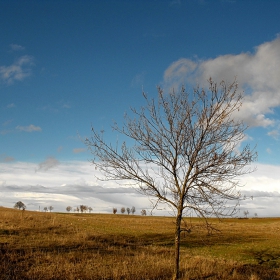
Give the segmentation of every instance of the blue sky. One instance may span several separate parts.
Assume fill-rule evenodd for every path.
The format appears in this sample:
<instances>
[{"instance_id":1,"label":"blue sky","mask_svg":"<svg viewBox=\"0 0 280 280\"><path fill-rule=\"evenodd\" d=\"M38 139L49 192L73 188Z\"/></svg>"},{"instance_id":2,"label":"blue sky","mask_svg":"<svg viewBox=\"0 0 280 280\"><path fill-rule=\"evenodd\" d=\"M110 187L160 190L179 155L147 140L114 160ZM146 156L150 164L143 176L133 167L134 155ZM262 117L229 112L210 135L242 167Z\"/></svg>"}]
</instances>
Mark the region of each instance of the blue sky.
<instances>
[{"instance_id":1,"label":"blue sky","mask_svg":"<svg viewBox=\"0 0 280 280\"><path fill-rule=\"evenodd\" d=\"M114 142L116 138L111 132L110 126L115 119L121 125L125 111L143 104L142 89L151 97L157 96L156 85L168 90L171 86L176 88L182 84L193 85L197 83L203 86L210 75L215 81L225 80L231 82L236 75L241 90L244 90L246 96L240 116L249 126L246 143L257 146L258 155L257 171L243 178L245 194L254 195L255 200L241 204L241 212L245 209L260 216L280 216L280 149L279 145L280 115L280 1L207 0L91 1L26 1L0 0L0 93L1 97L0 110L0 205L11 207L18 200L23 200L32 211L52 204L57 211L64 211L67 205L87 204L97 212L111 212L112 207L130 206L134 205L137 209L150 207L149 201L126 187L118 186L113 182L97 182L94 176L96 172L89 162L91 157L82 140L91 135L91 124L97 129L104 129L109 141Z\"/></svg>"}]
</instances>

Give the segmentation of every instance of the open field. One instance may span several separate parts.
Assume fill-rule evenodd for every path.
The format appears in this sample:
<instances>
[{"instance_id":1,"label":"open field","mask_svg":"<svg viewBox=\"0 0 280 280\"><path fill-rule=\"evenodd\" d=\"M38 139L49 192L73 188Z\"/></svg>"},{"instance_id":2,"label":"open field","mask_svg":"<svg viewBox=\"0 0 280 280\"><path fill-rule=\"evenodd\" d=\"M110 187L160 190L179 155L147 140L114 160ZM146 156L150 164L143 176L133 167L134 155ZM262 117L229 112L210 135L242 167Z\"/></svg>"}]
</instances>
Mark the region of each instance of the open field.
<instances>
[{"instance_id":1,"label":"open field","mask_svg":"<svg viewBox=\"0 0 280 280\"><path fill-rule=\"evenodd\" d=\"M173 270L173 241L174 226L173 219L168 217L148 217L106 214L79 214L45 213L15 210L0 207L0 279L105 279L110 280L120 279L139 280L171 279ZM181 268L183 275L182 279L233 279L266 280L280 279L280 218L271 218L267 219L225 219L221 222L213 218L212 222L219 231L215 231L210 235L199 226L199 221L195 219L190 220L194 228L191 233L182 234Z\"/></svg>"}]
</instances>

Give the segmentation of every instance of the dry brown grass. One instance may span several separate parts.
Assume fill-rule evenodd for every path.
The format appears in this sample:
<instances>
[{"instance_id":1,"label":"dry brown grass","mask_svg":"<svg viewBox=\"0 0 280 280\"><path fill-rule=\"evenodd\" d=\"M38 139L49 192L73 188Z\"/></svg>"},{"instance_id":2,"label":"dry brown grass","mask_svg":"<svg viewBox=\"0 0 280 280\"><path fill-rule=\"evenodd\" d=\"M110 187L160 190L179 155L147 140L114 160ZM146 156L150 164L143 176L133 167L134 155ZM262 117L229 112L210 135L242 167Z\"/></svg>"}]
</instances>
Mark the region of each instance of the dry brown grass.
<instances>
[{"instance_id":1,"label":"dry brown grass","mask_svg":"<svg viewBox=\"0 0 280 280\"><path fill-rule=\"evenodd\" d=\"M122 215L42 213L0 208L0 279L88 279L125 280L172 279L173 265L173 240L174 226L172 218L164 217L146 217ZM194 228L192 232L183 236L181 260L182 279L193 279L266 280L280 279L280 219L226 219L221 222L213 219L212 223L221 231L208 236L206 231L200 227L197 219L191 219Z\"/></svg>"}]
</instances>

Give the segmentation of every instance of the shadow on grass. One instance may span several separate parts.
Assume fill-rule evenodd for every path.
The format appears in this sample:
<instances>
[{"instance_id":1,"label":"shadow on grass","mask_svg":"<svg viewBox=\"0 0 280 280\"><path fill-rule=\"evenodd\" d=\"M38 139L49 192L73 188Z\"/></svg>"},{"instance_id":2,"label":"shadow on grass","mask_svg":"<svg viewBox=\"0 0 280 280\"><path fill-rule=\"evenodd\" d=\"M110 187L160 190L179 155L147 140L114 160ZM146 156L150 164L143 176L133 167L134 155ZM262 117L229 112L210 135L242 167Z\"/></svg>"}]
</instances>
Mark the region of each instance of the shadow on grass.
<instances>
[{"instance_id":1,"label":"shadow on grass","mask_svg":"<svg viewBox=\"0 0 280 280\"><path fill-rule=\"evenodd\" d=\"M82 241L75 241L70 237L72 228L57 226L47 226L49 227L38 228L8 229L0 229L0 236L18 236L24 238L30 235L35 236L39 234L44 238L44 236L66 236L67 241L63 245L39 246L32 247L32 245L28 246L29 249L34 250L40 250L46 252L51 251L68 252L72 250L98 250L105 253L113 248L117 248L122 249L126 248L135 250L140 247L153 246L160 246L165 247L168 249L173 248L174 244L174 235L170 233L148 233L137 235L119 234L87 235L86 229L84 230L85 236ZM250 237L237 233L229 235L230 234L215 233L210 235L198 233L183 233L181 235L181 248L201 248L207 246L225 246L250 243L251 241ZM254 237L254 243L262 240L263 239ZM262 257L260 254L259 258L261 262ZM16 249L16 243L12 246ZM258 259L257 254L255 259ZM21 248L16 250L23 250ZM54 243L56 242L54 237Z\"/></svg>"},{"instance_id":2,"label":"shadow on grass","mask_svg":"<svg viewBox=\"0 0 280 280\"><path fill-rule=\"evenodd\" d=\"M238 265L233 271L235 270L237 274L244 275L242 276L247 276L247 279L254 279L252 276L252 275L256 275L255 279L267 280L279 280L280 278L279 273L277 273L274 269L267 267L262 266L254 264L245 264L243 265Z\"/></svg>"},{"instance_id":3,"label":"shadow on grass","mask_svg":"<svg viewBox=\"0 0 280 280\"><path fill-rule=\"evenodd\" d=\"M280 253L279 249L269 248L268 249L260 250L249 250L246 252L247 254L252 256L256 262L260 265L263 265L274 268L280 268Z\"/></svg>"},{"instance_id":4,"label":"shadow on grass","mask_svg":"<svg viewBox=\"0 0 280 280\"><path fill-rule=\"evenodd\" d=\"M122 260L122 255L130 259L138 254L143 250L150 255L154 255L161 258L163 257L162 253L173 254L173 236L169 234L145 234L140 236L118 235L95 235L87 236L84 241L70 243L62 245L56 244L48 246L37 246L35 247L29 246L25 248L17 248L14 243L11 248L9 243L4 243L0 244L1 253L0 256L0 262L5 272L6 278L0 278L1 279L26 279L19 276L23 276L28 269L34 265L34 259L40 260L47 265L53 261L48 259L49 255L60 255L64 259L64 253L68 261L75 264L80 263L84 263L89 257L94 260L94 256L106 257L107 256L116 256ZM257 275L256 279L269 280L273 280L280 279L276 271L276 266L271 265L273 260L278 260L280 254L267 250L260 251L250 251L257 261L259 260L258 264L239 264L231 265L222 263L218 260L202 260L195 263L190 263L187 268L182 269L183 279L191 279L195 280L200 279L253 279L251 275ZM208 241L200 241L190 236L186 236L183 241L183 247L192 247L208 246L204 243L213 244L217 241L218 236L208 237ZM225 237L219 240L222 245L228 242L245 241L240 238L234 239ZM212 271L206 272L200 269L200 268L206 265L212 266ZM163 277L151 278L148 279L171 279ZM149 250L153 246L157 246L157 250ZM145 279L138 275L135 279ZM112 280L115 278L103 278L107 280ZM119 279L133 279L125 277Z\"/></svg>"}]
</instances>

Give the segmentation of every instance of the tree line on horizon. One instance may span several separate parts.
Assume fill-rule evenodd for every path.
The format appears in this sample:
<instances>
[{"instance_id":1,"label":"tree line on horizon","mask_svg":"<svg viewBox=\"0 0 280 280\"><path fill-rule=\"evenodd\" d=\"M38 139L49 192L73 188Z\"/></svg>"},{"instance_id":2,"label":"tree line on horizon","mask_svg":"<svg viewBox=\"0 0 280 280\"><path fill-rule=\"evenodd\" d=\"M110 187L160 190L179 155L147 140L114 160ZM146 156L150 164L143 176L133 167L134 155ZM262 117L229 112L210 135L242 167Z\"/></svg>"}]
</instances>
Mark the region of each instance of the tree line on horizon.
<instances>
[{"instance_id":1,"label":"tree line on horizon","mask_svg":"<svg viewBox=\"0 0 280 280\"><path fill-rule=\"evenodd\" d=\"M72 211L74 212L83 213L89 212L90 214L93 210L93 208L85 205L81 205L76 207L68 206L67 205L66 210L68 213Z\"/></svg>"},{"instance_id":2,"label":"tree line on horizon","mask_svg":"<svg viewBox=\"0 0 280 280\"><path fill-rule=\"evenodd\" d=\"M93 208L85 205L81 205L76 207L68 206L67 205L66 210L68 213L72 211L74 212L83 213L91 213L93 210ZM133 205L131 208L127 207L128 208L123 207L122 206L120 210L121 214L124 214L126 211L128 215L131 214L135 214L136 210L136 209ZM26 205L21 201L19 201L15 203L14 208L20 210L24 210L26 209ZM43 210L45 212L52 212L54 209L53 205L48 207L44 207ZM244 218L248 219L249 212L248 210L244 210L243 213L244 214ZM142 209L140 213L142 216L146 216L147 215L147 211L144 209ZM113 214L117 214L118 210L117 208L113 207ZM255 213L254 213L254 217L257 218L259 214ZM238 217L241 218L243 217Z\"/></svg>"},{"instance_id":3,"label":"tree line on horizon","mask_svg":"<svg viewBox=\"0 0 280 280\"><path fill-rule=\"evenodd\" d=\"M68 206L67 205L66 210L68 213L72 211L74 212L83 213L91 213L93 210L93 208L85 205L80 205L76 207ZM126 211L128 215L130 214L134 215L136 211L136 209L133 205L131 208L127 207L128 208L122 207L121 207L120 211L123 215ZM26 209L26 205L21 201L19 201L14 204L14 208L20 210L24 210ZM44 207L43 210L45 212L52 212L54 209L53 205L48 207ZM142 209L141 212L140 212L142 216L146 216L147 215L147 211L144 209ZM113 214L116 214L118 211L118 209L114 207L113 208Z\"/></svg>"},{"instance_id":4,"label":"tree line on horizon","mask_svg":"<svg viewBox=\"0 0 280 280\"><path fill-rule=\"evenodd\" d=\"M128 208L122 207L121 207L120 211L123 215L126 211L129 216L130 212L131 214L135 214L136 210L136 209L133 205L131 208L127 207ZM140 213L141 213L142 216L146 216L147 214L146 210L144 209L142 209ZM114 207L113 210L113 214L116 214L118 210L116 210L118 209Z\"/></svg>"}]
</instances>

